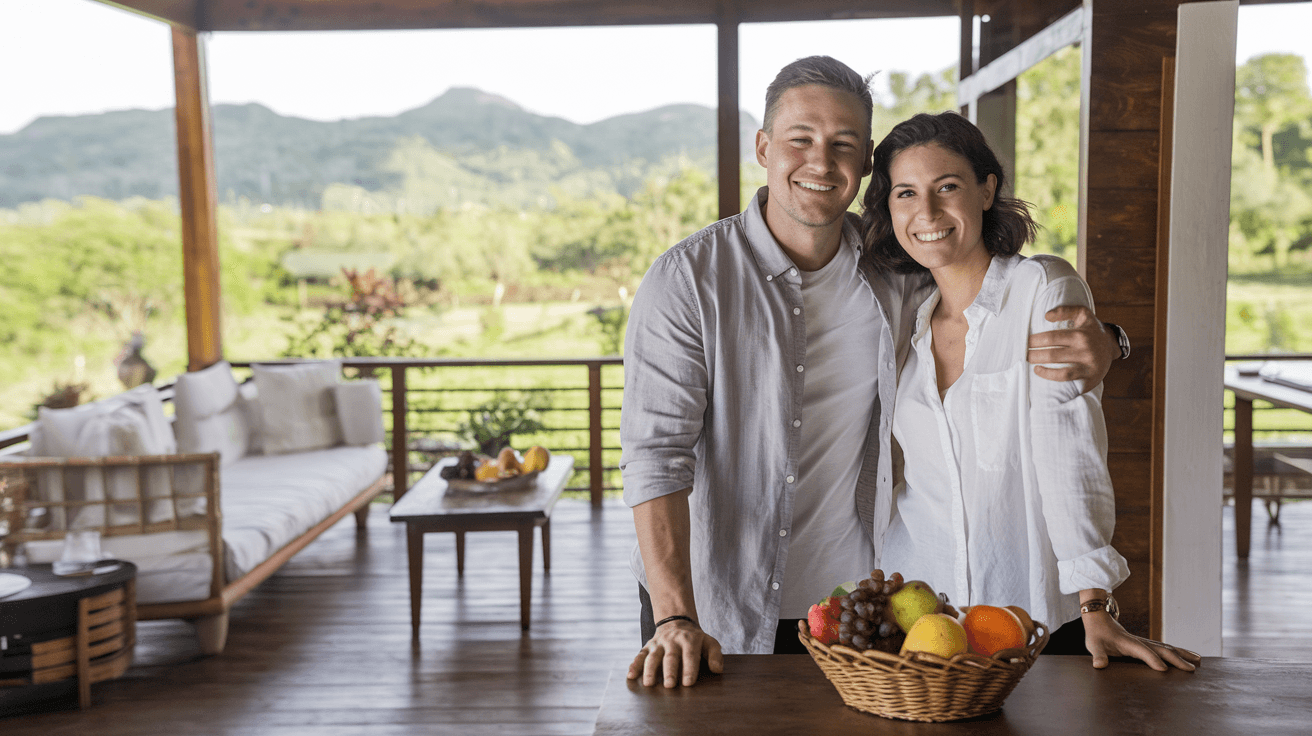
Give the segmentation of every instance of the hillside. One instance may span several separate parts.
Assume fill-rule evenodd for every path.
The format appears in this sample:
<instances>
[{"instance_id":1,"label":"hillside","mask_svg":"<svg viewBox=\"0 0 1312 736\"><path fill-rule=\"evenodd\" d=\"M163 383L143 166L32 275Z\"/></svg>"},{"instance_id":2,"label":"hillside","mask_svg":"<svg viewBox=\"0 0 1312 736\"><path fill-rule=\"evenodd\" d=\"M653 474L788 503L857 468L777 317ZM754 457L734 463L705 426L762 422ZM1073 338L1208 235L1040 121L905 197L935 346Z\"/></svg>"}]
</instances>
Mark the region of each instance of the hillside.
<instances>
[{"instance_id":1,"label":"hillside","mask_svg":"<svg viewBox=\"0 0 1312 736\"><path fill-rule=\"evenodd\" d=\"M510 100L471 88L453 88L428 104L395 116L324 122L282 116L259 104L213 106L218 191L221 201L247 200L316 209L375 209L421 212L473 204L514 206L551 205L554 191L580 197L603 192L633 193L651 176L687 163L712 171L716 134L714 109L693 105L673 105L584 125L528 112ZM0 135L0 209L46 198L67 199L86 194L117 200L138 196L154 199L177 194L173 110L129 110L92 115L40 118L14 134ZM745 113L740 122L747 157L758 123Z\"/></svg>"}]
</instances>

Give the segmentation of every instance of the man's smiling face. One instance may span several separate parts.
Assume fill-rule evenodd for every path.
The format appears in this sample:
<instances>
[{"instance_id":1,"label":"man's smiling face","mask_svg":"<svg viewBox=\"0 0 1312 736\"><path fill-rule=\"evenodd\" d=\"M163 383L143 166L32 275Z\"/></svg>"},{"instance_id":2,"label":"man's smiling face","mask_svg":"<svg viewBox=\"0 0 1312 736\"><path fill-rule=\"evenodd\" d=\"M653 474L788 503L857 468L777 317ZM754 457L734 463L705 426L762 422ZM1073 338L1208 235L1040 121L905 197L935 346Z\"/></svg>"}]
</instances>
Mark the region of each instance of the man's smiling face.
<instances>
[{"instance_id":1,"label":"man's smiling face","mask_svg":"<svg viewBox=\"0 0 1312 736\"><path fill-rule=\"evenodd\" d=\"M776 238L785 243L795 235L813 237L802 233L841 225L840 220L858 192L861 178L870 173L872 145L866 112L859 99L850 93L821 85L807 85L787 90L780 98L771 131L758 131L756 146L758 162L767 169L768 197L766 220Z\"/></svg>"}]
</instances>

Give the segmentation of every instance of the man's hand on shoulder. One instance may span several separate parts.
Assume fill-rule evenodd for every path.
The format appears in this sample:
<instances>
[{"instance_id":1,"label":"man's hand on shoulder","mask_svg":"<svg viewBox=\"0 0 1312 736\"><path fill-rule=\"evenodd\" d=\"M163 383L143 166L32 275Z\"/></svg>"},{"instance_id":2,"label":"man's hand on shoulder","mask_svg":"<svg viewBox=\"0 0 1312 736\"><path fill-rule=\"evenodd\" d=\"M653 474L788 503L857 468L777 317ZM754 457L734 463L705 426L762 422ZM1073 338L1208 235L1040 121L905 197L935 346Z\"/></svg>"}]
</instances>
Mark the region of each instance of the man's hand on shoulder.
<instances>
[{"instance_id":1,"label":"man's hand on shoulder","mask_svg":"<svg viewBox=\"0 0 1312 736\"><path fill-rule=\"evenodd\" d=\"M1087 389L1100 384L1116 358L1120 357L1120 348L1116 335L1106 329L1089 308L1082 306L1064 306L1052 309L1045 314L1047 321L1067 323L1068 327L1032 334L1029 339L1027 361L1037 364L1034 369L1036 375L1052 381L1084 380ZM1040 364L1066 364L1059 368L1046 367Z\"/></svg>"},{"instance_id":2,"label":"man's hand on shoulder","mask_svg":"<svg viewBox=\"0 0 1312 736\"><path fill-rule=\"evenodd\" d=\"M661 678L665 687L672 688L679 684L690 687L696 684L702 658L706 659L709 670L713 673L723 673L723 656L719 642L692 622L679 620L670 622L658 627L654 635L637 655L628 670L627 677L631 680L641 679L643 686L654 686Z\"/></svg>"}]
</instances>

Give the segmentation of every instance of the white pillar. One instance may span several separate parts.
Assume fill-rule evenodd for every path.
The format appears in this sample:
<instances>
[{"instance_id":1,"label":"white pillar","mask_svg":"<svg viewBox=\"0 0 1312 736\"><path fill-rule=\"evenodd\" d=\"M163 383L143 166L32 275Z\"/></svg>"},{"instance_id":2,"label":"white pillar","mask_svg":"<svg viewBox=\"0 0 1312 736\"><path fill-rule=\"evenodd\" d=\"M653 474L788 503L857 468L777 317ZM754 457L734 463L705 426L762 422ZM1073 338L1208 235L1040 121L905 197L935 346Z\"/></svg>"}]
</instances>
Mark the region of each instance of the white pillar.
<instances>
[{"instance_id":1,"label":"white pillar","mask_svg":"<svg viewBox=\"0 0 1312 736\"><path fill-rule=\"evenodd\" d=\"M1189 3L1179 6L1171 174L1169 265L1167 296L1162 585L1162 636L1166 641L1209 655L1221 655L1221 584L1222 546L1221 509L1224 339L1236 36L1238 0Z\"/></svg>"}]
</instances>

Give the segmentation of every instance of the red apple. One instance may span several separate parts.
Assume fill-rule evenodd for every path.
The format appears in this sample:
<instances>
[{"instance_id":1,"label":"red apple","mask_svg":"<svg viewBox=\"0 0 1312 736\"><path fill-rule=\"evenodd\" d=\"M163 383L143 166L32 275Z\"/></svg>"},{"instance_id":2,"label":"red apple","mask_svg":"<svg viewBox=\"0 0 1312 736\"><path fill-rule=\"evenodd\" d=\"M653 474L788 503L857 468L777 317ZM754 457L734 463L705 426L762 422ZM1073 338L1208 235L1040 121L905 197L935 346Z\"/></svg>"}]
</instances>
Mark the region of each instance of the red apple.
<instances>
[{"instance_id":1,"label":"red apple","mask_svg":"<svg viewBox=\"0 0 1312 736\"><path fill-rule=\"evenodd\" d=\"M839 603L841 596L829 596L810 608L808 614L808 621L811 636L818 641L827 645L837 644L839 640L838 632L842 610Z\"/></svg>"}]
</instances>

